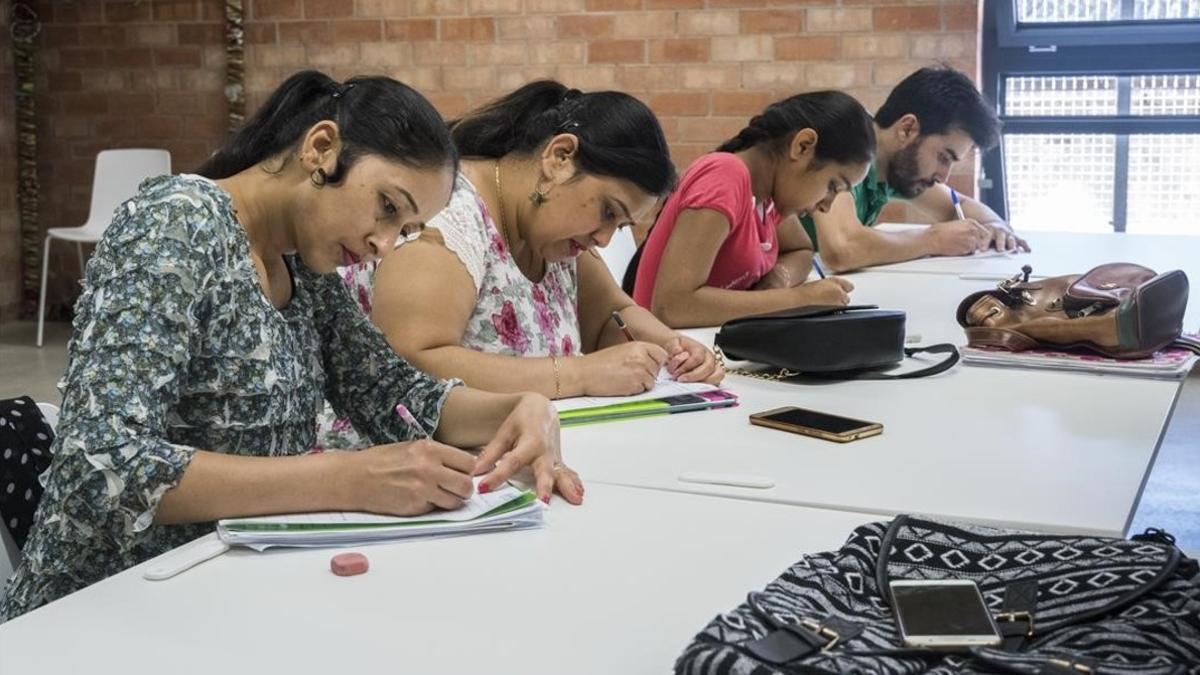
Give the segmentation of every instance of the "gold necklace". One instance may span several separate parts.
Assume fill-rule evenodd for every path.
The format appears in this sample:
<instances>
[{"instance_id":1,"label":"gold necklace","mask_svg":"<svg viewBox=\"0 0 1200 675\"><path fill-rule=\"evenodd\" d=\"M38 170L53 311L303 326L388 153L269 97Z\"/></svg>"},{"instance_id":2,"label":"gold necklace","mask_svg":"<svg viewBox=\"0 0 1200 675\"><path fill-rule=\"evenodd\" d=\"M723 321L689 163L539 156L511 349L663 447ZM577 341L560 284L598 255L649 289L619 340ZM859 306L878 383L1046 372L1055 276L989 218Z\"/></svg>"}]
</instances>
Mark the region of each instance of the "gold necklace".
<instances>
[{"instance_id":1,"label":"gold necklace","mask_svg":"<svg viewBox=\"0 0 1200 675\"><path fill-rule=\"evenodd\" d=\"M499 160L495 162L495 169L494 173L495 179L497 198L499 209L498 220L507 249L512 253L513 251L504 219L504 212L505 208L501 182Z\"/></svg>"}]
</instances>

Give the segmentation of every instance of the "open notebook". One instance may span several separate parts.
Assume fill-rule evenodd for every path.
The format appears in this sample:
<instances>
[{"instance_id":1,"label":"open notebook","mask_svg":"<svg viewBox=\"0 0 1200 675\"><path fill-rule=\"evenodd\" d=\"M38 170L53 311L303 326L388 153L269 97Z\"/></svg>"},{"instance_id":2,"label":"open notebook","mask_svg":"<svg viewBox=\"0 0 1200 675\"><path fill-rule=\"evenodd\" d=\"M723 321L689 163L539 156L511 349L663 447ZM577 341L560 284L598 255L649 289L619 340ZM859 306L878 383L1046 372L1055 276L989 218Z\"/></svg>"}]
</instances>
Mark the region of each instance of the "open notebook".
<instances>
[{"instance_id":1,"label":"open notebook","mask_svg":"<svg viewBox=\"0 0 1200 675\"><path fill-rule=\"evenodd\" d=\"M605 397L593 396L578 397L554 401L562 427L597 422L732 406L737 404L737 395L707 383L679 383L662 372L651 390L637 395Z\"/></svg>"},{"instance_id":2,"label":"open notebook","mask_svg":"<svg viewBox=\"0 0 1200 675\"><path fill-rule=\"evenodd\" d=\"M462 508L452 511L436 511L415 517L397 517L355 512L312 513L219 520L217 528L219 538L227 544L246 546L260 550L276 546L297 547L348 546L403 539L439 537L539 527L543 524L542 506L533 492L506 485L485 494L475 492Z\"/></svg>"}]
</instances>

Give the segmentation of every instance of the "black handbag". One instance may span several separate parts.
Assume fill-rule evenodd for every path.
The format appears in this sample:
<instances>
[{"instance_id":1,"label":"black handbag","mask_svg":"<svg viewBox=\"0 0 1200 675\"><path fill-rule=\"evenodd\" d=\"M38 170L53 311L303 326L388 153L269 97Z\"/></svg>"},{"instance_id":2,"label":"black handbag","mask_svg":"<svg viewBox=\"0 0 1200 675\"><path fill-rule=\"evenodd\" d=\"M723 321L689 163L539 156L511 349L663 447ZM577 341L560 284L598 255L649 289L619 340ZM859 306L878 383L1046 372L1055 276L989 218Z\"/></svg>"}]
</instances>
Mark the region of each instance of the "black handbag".
<instances>
[{"instance_id":1,"label":"black handbag","mask_svg":"<svg viewBox=\"0 0 1200 675\"><path fill-rule=\"evenodd\" d=\"M776 675L802 673L846 673L947 675L989 673L1040 675L1176 675L1200 673L1200 567L1176 548L1172 536L1155 529L1127 540L1087 536L1044 535L899 516L890 523L874 523L857 528L840 550L807 555L761 591L752 593L742 605L713 619L682 653L675 666L677 675ZM905 646L897 629L890 596L891 580L975 580L1004 640L1001 647L976 647L962 655Z\"/></svg>"},{"instance_id":2,"label":"black handbag","mask_svg":"<svg viewBox=\"0 0 1200 675\"><path fill-rule=\"evenodd\" d=\"M851 306L809 306L731 320L722 326L715 339L715 345L725 358L763 363L783 370L775 379L806 375L835 379L909 379L934 375L948 370L960 359L957 350L952 344L939 344L926 347L905 348L905 312L896 310L882 310L872 304ZM899 364L908 356L926 352L947 354L945 359L924 369L897 374L890 374L879 371Z\"/></svg>"}]
</instances>

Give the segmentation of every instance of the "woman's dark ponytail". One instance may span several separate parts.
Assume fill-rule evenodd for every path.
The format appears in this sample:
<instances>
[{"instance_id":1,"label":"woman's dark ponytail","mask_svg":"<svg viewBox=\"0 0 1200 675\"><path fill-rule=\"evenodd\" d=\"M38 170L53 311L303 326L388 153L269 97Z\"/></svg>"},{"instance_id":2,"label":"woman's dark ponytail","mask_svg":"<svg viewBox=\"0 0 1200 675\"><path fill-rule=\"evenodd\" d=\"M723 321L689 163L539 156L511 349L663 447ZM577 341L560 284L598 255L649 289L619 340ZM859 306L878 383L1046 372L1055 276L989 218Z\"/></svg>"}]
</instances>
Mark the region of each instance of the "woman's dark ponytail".
<instances>
[{"instance_id":1,"label":"woman's dark ponytail","mask_svg":"<svg viewBox=\"0 0 1200 675\"><path fill-rule=\"evenodd\" d=\"M199 174L212 179L226 178L282 153L295 146L312 126L324 120L337 122L343 144L335 168L325 179L334 185L341 181L354 161L363 154L373 154L416 168L430 168L456 165L457 158L447 127L435 108L418 92L402 83L388 77L355 77L341 85L321 72L310 70L294 74L278 87L252 118L197 170Z\"/></svg>"},{"instance_id":2,"label":"woman's dark ponytail","mask_svg":"<svg viewBox=\"0 0 1200 675\"><path fill-rule=\"evenodd\" d=\"M805 128L812 128L818 135L816 150L816 160L843 163L870 162L875 154L875 136L872 118L857 100L841 91L820 91L795 95L770 105L734 137L716 149L721 152L738 152L762 144L772 144L772 150L780 150L786 147L795 133Z\"/></svg>"},{"instance_id":3,"label":"woman's dark ponytail","mask_svg":"<svg viewBox=\"0 0 1200 675\"><path fill-rule=\"evenodd\" d=\"M580 140L576 159L580 170L585 173L629 180L648 194L660 196L669 192L675 184L676 174L660 124L650 109L635 98L621 92L607 91L583 93L550 79L530 83L450 123L451 132L458 150L464 157L499 158L509 154L529 154L558 133L572 133Z\"/></svg>"}]
</instances>

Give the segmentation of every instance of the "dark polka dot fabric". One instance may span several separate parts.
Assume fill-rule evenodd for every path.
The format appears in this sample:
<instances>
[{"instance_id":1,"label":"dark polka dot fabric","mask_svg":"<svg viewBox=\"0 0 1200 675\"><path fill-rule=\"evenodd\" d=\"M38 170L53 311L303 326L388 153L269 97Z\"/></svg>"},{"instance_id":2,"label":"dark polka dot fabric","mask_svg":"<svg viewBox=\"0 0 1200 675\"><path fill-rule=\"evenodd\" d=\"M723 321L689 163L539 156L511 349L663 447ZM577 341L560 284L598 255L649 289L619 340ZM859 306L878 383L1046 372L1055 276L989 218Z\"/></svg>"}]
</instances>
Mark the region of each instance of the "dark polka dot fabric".
<instances>
[{"instance_id":1,"label":"dark polka dot fabric","mask_svg":"<svg viewBox=\"0 0 1200 675\"><path fill-rule=\"evenodd\" d=\"M0 399L0 517L18 547L23 547L33 520L34 514L43 492L38 476L48 468L51 462L50 448L54 435L34 401L27 397L12 399Z\"/></svg>"}]
</instances>

